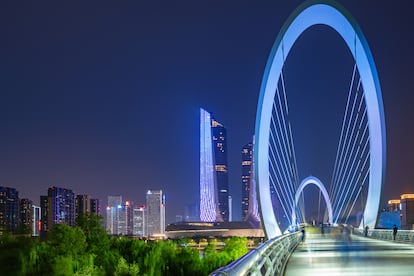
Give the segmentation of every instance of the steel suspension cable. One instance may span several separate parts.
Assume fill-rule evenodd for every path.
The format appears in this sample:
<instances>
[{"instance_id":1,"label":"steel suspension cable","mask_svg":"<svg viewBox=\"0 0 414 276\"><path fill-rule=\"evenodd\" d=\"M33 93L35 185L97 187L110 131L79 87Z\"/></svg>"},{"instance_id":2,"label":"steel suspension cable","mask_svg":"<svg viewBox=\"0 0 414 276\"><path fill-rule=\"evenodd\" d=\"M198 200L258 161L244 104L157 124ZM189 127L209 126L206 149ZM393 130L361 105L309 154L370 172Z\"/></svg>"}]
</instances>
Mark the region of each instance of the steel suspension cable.
<instances>
[{"instance_id":1,"label":"steel suspension cable","mask_svg":"<svg viewBox=\"0 0 414 276\"><path fill-rule=\"evenodd\" d=\"M350 138L349 134L349 130L352 122L351 121L352 118L354 113L357 97L354 97L352 106L350 114L350 117L348 118L345 136L345 140L342 147L339 162L340 170L337 171L337 174L335 180L334 178L334 183L335 187L339 187L335 190L334 191L332 199L335 204L336 195L337 191L340 187L338 181L338 178L342 175L344 162L344 157L345 159L348 153L351 136ZM345 149L345 154L344 152Z\"/></svg>"},{"instance_id":2,"label":"steel suspension cable","mask_svg":"<svg viewBox=\"0 0 414 276\"><path fill-rule=\"evenodd\" d=\"M340 140L339 141L334 164L334 169L333 171L331 183L332 183L332 187L331 191L333 191L335 188L335 182L334 182L336 171L338 167L337 166L339 156L341 141L342 143L344 129L345 127L345 123L347 116L349 106L351 95L351 93L354 81L356 70L356 64L355 62L353 69L353 71L349 89L348 94L346 107L344 113L343 119L340 136ZM331 198L332 198L332 193L330 194Z\"/></svg>"},{"instance_id":3,"label":"steel suspension cable","mask_svg":"<svg viewBox=\"0 0 414 276\"><path fill-rule=\"evenodd\" d=\"M352 155L354 153L354 149L356 144L357 138L360 131L359 129L357 130L355 139L353 139L353 135L355 131L359 116L361 112L361 107L364 100L361 96L357 113L356 111L355 119L352 115L351 119L354 119L353 122L351 133L348 140L345 156L344 160L345 164L344 168L339 175L338 184L339 182L339 187L344 187L344 181L345 177L349 174L352 169L353 165L349 166L349 162L351 161ZM352 142L352 146L351 150L349 150L349 149L351 145ZM355 98L356 100L358 96L358 93ZM336 194L334 198L336 199ZM366 112L363 113L366 114Z\"/></svg>"}]
</instances>

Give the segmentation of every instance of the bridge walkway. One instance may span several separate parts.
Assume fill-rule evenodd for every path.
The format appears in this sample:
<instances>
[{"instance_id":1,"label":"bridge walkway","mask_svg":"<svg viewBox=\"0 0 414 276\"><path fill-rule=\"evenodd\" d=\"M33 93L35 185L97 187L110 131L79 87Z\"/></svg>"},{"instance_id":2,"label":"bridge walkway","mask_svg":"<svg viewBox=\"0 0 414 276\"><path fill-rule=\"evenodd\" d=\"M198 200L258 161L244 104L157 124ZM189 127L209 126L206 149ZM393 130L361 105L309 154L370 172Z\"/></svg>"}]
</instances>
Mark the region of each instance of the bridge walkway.
<instances>
[{"instance_id":1,"label":"bridge walkway","mask_svg":"<svg viewBox=\"0 0 414 276\"><path fill-rule=\"evenodd\" d=\"M300 244L292 254L288 262L285 272L285 276L308 275L331 275L414 275L414 245L410 244L404 244L391 241L382 241L353 235L339 234L336 235L332 234L311 234L307 235L304 242Z\"/></svg>"}]
</instances>

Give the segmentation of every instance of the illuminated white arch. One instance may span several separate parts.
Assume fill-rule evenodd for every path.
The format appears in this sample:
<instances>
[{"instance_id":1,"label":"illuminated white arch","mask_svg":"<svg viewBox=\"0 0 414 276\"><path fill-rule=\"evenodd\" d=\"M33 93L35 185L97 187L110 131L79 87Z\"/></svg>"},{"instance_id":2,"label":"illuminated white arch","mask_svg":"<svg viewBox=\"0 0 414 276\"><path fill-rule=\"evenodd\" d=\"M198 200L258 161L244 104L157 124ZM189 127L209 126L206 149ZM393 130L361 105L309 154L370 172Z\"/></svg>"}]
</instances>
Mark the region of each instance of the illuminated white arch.
<instances>
[{"instance_id":1,"label":"illuminated white arch","mask_svg":"<svg viewBox=\"0 0 414 276\"><path fill-rule=\"evenodd\" d=\"M295 209L298 203L299 198L305 187L311 184L313 184L317 186L320 190L321 191L326 203L328 211L328 222L333 225L333 210L330 198L326 189L321 180L316 177L312 176L309 176L302 181L297 190L295 196L295 200L294 205L292 209L292 222L294 226L296 223L296 214Z\"/></svg>"},{"instance_id":2,"label":"illuminated white arch","mask_svg":"<svg viewBox=\"0 0 414 276\"><path fill-rule=\"evenodd\" d=\"M275 93L285 59L294 43L303 32L312 26L320 24L329 26L341 36L351 52L359 71L362 84L365 91L364 95L367 108L370 144L370 168L368 193L364 213L364 223L373 229L376 223L381 191L385 175L386 150L385 123L381 91L377 72L372 55L362 31L353 17L341 6L337 3L332 1L307 1L298 7L287 20L281 29L271 51L265 70L261 87L256 118L255 134L256 142L254 151L257 189L261 216L267 238L278 236L282 233L273 211L269 186L269 165L268 161L269 147L269 140L272 106Z\"/></svg>"}]
</instances>

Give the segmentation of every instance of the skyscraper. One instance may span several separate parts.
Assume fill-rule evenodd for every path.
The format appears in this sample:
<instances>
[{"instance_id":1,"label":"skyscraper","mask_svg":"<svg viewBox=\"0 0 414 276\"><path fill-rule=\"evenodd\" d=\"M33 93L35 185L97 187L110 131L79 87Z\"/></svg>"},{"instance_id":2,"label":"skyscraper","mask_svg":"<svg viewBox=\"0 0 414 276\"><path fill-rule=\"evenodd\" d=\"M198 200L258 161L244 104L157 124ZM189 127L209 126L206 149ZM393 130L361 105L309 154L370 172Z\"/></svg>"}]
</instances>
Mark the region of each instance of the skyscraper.
<instances>
[{"instance_id":1,"label":"skyscraper","mask_svg":"<svg viewBox=\"0 0 414 276\"><path fill-rule=\"evenodd\" d=\"M229 217L229 208L228 177L227 154L227 137L226 130L223 125L212 117L211 114L203 109L200 109L200 220L209 222L216 221L228 221Z\"/></svg>"},{"instance_id":2,"label":"skyscraper","mask_svg":"<svg viewBox=\"0 0 414 276\"><path fill-rule=\"evenodd\" d=\"M41 229L41 210L40 206L38 206L32 205L32 232L32 236L39 236Z\"/></svg>"},{"instance_id":3,"label":"skyscraper","mask_svg":"<svg viewBox=\"0 0 414 276\"><path fill-rule=\"evenodd\" d=\"M33 202L26 198L22 198L24 199L20 199L19 214L19 220L20 228L22 232L27 234L32 233L33 221L33 210L32 205L33 207Z\"/></svg>"},{"instance_id":4,"label":"skyscraper","mask_svg":"<svg viewBox=\"0 0 414 276\"><path fill-rule=\"evenodd\" d=\"M260 220L260 216L258 210L258 203L256 193L256 189L254 176L254 172L253 143L247 143L242 149L242 220L249 221L253 223L257 223L257 227Z\"/></svg>"},{"instance_id":5,"label":"skyscraper","mask_svg":"<svg viewBox=\"0 0 414 276\"><path fill-rule=\"evenodd\" d=\"M100 202L100 200L98 199L90 199L90 209L91 213L94 213L96 215L101 215Z\"/></svg>"},{"instance_id":6,"label":"skyscraper","mask_svg":"<svg viewBox=\"0 0 414 276\"><path fill-rule=\"evenodd\" d=\"M45 232L49 231L49 227L51 227L52 226L48 224L49 210L49 203L48 196L40 196L40 200L41 216L41 232Z\"/></svg>"},{"instance_id":7,"label":"skyscraper","mask_svg":"<svg viewBox=\"0 0 414 276\"><path fill-rule=\"evenodd\" d=\"M122 208L122 196L118 195L114 196L108 196L108 204L106 210L106 229L109 234L114 234L116 235L120 233L118 233L119 215L119 210L117 210Z\"/></svg>"},{"instance_id":8,"label":"skyscraper","mask_svg":"<svg viewBox=\"0 0 414 276\"><path fill-rule=\"evenodd\" d=\"M133 235L140 236L146 236L146 226L145 222L146 220L145 215L146 211L145 210L145 206L137 206L133 208Z\"/></svg>"},{"instance_id":9,"label":"skyscraper","mask_svg":"<svg viewBox=\"0 0 414 276\"><path fill-rule=\"evenodd\" d=\"M248 214L250 202L250 194L252 174L252 170L253 150L253 143L249 143L242 147L242 220L246 220Z\"/></svg>"},{"instance_id":10,"label":"skyscraper","mask_svg":"<svg viewBox=\"0 0 414 276\"><path fill-rule=\"evenodd\" d=\"M132 202L128 201L125 201L127 202L121 204L121 208L117 208L118 212L118 227L117 234L120 235L131 235L133 231L133 229L132 225L133 221Z\"/></svg>"},{"instance_id":11,"label":"skyscraper","mask_svg":"<svg viewBox=\"0 0 414 276\"><path fill-rule=\"evenodd\" d=\"M18 230L19 220L19 195L17 190L13 188L5 187L0 187L0 235L6 232L14 233Z\"/></svg>"},{"instance_id":12,"label":"skyscraper","mask_svg":"<svg viewBox=\"0 0 414 276\"><path fill-rule=\"evenodd\" d=\"M65 223L70 226L75 226L75 198L74 194L72 190L58 187L49 187L48 190L48 226L49 228L54 225L58 224Z\"/></svg>"},{"instance_id":13,"label":"skyscraper","mask_svg":"<svg viewBox=\"0 0 414 276\"><path fill-rule=\"evenodd\" d=\"M76 195L75 205L76 211L76 217L90 213L91 210L90 205L90 199L88 195Z\"/></svg>"},{"instance_id":14,"label":"skyscraper","mask_svg":"<svg viewBox=\"0 0 414 276\"><path fill-rule=\"evenodd\" d=\"M147 215L146 217L147 235L150 236L161 234L164 234L165 230L165 197L162 192L162 190L148 190L146 194L146 205Z\"/></svg>"}]
</instances>

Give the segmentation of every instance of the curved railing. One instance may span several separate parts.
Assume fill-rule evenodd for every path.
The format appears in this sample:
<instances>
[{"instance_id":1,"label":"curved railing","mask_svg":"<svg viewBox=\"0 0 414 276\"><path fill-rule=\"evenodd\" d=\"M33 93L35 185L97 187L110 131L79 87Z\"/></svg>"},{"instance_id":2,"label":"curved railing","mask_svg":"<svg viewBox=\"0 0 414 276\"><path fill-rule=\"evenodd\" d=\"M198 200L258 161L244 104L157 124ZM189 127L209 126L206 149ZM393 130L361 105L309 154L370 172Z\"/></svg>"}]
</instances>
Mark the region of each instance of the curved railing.
<instances>
[{"instance_id":1,"label":"curved railing","mask_svg":"<svg viewBox=\"0 0 414 276\"><path fill-rule=\"evenodd\" d=\"M368 230L367 234L363 229L355 228L353 233L359 235L363 236L363 235L371 238L383 240L394 240L393 234L393 230L391 229L368 229ZM395 239L395 241L399 242L408 243L414 243L414 231L410 230L398 230Z\"/></svg>"},{"instance_id":2,"label":"curved railing","mask_svg":"<svg viewBox=\"0 0 414 276\"><path fill-rule=\"evenodd\" d=\"M298 232L293 233L273 238L267 241L237 260L224 267L219 268L210 274L211 276L220 275L238 276L245 275L282 275L289 257L301 240L301 233Z\"/></svg>"}]
</instances>

